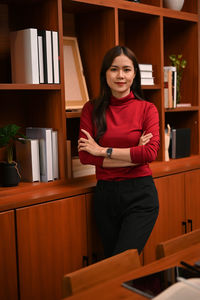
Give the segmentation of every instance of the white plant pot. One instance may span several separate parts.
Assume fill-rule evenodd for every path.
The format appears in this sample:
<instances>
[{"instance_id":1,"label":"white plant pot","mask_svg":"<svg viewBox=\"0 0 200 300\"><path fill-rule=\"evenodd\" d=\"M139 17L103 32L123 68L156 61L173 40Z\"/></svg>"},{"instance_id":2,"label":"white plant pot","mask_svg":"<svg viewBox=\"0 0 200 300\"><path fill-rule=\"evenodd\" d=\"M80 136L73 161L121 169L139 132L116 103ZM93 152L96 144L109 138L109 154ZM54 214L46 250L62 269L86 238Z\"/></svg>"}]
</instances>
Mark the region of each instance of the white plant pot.
<instances>
[{"instance_id":1,"label":"white plant pot","mask_svg":"<svg viewBox=\"0 0 200 300\"><path fill-rule=\"evenodd\" d=\"M164 0L164 7L175 10L179 10L179 12L182 8L184 3L184 0Z\"/></svg>"}]
</instances>

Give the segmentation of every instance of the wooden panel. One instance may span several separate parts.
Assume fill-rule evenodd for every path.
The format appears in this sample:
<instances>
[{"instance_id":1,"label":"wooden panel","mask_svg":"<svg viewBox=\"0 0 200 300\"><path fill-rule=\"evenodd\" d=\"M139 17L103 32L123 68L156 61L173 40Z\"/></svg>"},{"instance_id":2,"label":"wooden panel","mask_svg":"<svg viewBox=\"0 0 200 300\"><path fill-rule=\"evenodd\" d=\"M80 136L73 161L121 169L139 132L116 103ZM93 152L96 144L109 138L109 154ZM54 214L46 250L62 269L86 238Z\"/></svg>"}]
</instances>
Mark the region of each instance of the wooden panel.
<instances>
[{"instance_id":1,"label":"wooden panel","mask_svg":"<svg viewBox=\"0 0 200 300\"><path fill-rule=\"evenodd\" d=\"M82 267L83 255L87 255L86 238L86 225L85 196L78 196L70 198L22 209L17 210L18 245L19 249L19 266L20 290L21 300L33 299L41 300L39 299L57 300L61 300L61 288L62 278L64 274L71 272Z\"/></svg>"},{"instance_id":2,"label":"wooden panel","mask_svg":"<svg viewBox=\"0 0 200 300\"><path fill-rule=\"evenodd\" d=\"M0 299L5 300L17 300L18 298L17 275L16 252L15 232L14 217L14 211L8 211L10 212L0 213L0 270Z\"/></svg>"},{"instance_id":3,"label":"wooden panel","mask_svg":"<svg viewBox=\"0 0 200 300\"><path fill-rule=\"evenodd\" d=\"M196 171L187 172L185 175L185 182L186 202L186 220L192 220L192 229L195 229L200 228L200 197L199 193L200 183L200 170L194 170ZM191 230L191 224L188 224L188 230Z\"/></svg>"},{"instance_id":4,"label":"wooden panel","mask_svg":"<svg viewBox=\"0 0 200 300\"><path fill-rule=\"evenodd\" d=\"M155 182L158 192L160 209L159 214L156 224L150 237L145 247L144 254L144 264L148 263L156 259L156 247L158 243L177 236L184 233L184 228L181 222L185 220L185 214L184 191L184 174L177 175L167 176L166 177L155 179Z\"/></svg>"}]
</instances>

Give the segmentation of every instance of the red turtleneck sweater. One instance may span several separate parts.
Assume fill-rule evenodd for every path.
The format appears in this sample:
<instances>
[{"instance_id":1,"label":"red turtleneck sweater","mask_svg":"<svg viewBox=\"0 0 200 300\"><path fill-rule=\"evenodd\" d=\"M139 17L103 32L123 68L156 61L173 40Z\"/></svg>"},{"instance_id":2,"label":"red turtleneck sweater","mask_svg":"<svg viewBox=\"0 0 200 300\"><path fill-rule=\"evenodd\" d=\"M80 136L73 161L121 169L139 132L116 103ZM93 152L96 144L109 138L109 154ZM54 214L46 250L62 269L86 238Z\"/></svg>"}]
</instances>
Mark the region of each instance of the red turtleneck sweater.
<instances>
[{"instance_id":1,"label":"red turtleneck sweater","mask_svg":"<svg viewBox=\"0 0 200 300\"><path fill-rule=\"evenodd\" d=\"M131 92L128 96L118 99L113 96L111 97L110 104L106 112L107 130L104 135L100 138L99 143L102 147L123 148L130 148L131 161L140 165L134 167L102 168L104 157L93 156L85 151L79 151L79 157L82 164L91 164L96 166L96 174L97 180L121 180L138 177L151 175L152 173L149 167L148 163L156 159L157 154L160 142L159 133L159 121L158 112L154 104L143 100L137 100ZM92 120L92 116L93 106L91 102L87 102L84 106L82 111L80 123L80 129L84 129L89 132L92 137L94 137L95 129ZM149 143L144 146L138 146L140 137L145 130L145 133L152 133L153 135ZM85 137L85 135L80 131L80 137Z\"/></svg>"}]
</instances>

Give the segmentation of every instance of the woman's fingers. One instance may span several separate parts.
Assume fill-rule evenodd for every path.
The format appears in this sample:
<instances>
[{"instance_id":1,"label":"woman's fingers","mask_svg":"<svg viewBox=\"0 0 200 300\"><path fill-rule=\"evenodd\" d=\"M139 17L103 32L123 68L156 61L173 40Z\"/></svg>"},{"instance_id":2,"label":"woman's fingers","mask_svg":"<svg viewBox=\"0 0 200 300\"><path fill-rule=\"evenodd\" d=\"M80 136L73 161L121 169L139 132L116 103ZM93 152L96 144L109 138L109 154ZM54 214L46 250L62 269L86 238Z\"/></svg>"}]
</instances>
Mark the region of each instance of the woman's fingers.
<instances>
[{"instance_id":1,"label":"woman's fingers","mask_svg":"<svg viewBox=\"0 0 200 300\"><path fill-rule=\"evenodd\" d=\"M80 130L86 135L88 139L92 138L90 134L88 134L90 133L83 129Z\"/></svg>"}]
</instances>

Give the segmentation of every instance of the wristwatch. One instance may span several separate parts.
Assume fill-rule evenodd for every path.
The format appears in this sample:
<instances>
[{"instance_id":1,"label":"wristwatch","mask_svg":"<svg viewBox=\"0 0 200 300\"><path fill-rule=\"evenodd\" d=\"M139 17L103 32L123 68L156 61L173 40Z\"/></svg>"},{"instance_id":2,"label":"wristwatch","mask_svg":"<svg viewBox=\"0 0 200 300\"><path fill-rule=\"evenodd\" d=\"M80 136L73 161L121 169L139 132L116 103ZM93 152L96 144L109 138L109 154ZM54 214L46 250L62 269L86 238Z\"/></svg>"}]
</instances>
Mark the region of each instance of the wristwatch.
<instances>
[{"instance_id":1,"label":"wristwatch","mask_svg":"<svg viewBox=\"0 0 200 300\"><path fill-rule=\"evenodd\" d=\"M113 148L108 148L106 151L107 157L111 159L111 155L112 155Z\"/></svg>"}]
</instances>

